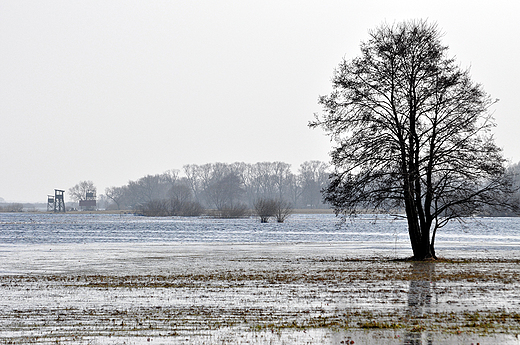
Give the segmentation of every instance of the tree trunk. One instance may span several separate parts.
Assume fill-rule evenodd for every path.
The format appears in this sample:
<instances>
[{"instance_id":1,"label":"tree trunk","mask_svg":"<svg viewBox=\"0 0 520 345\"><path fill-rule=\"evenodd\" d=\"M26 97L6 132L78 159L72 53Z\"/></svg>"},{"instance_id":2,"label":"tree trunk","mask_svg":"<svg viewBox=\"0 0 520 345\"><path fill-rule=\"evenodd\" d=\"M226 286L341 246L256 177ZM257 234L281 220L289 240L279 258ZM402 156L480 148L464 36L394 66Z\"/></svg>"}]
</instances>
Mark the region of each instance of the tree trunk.
<instances>
[{"instance_id":1,"label":"tree trunk","mask_svg":"<svg viewBox=\"0 0 520 345\"><path fill-rule=\"evenodd\" d=\"M436 233L437 227L434 227L432 234L430 246L430 252L432 256L433 259L437 259L434 247Z\"/></svg>"},{"instance_id":2,"label":"tree trunk","mask_svg":"<svg viewBox=\"0 0 520 345\"><path fill-rule=\"evenodd\" d=\"M435 254L433 250L433 243L430 244L430 239L429 235L430 229L421 229L421 224L418 219L417 215L414 210L412 203L408 203L406 209L408 225L409 235L413 252L413 260L429 260L435 258Z\"/></svg>"},{"instance_id":3,"label":"tree trunk","mask_svg":"<svg viewBox=\"0 0 520 345\"><path fill-rule=\"evenodd\" d=\"M435 258L435 257L431 250L434 247L430 245L428 237L424 237L417 241L414 246L414 244L412 244L413 252L414 254L413 259L422 261L423 260L429 260Z\"/></svg>"}]
</instances>

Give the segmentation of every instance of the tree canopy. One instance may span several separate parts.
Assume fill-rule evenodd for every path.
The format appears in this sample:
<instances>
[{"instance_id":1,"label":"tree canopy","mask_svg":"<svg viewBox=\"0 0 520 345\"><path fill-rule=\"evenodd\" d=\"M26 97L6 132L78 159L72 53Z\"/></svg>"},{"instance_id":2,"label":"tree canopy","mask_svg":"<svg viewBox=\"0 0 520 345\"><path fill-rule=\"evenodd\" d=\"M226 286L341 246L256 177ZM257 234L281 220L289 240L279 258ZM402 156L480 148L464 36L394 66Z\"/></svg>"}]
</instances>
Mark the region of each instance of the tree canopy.
<instances>
[{"instance_id":1,"label":"tree canopy","mask_svg":"<svg viewBox=\"0 0 520 345\"><path fill-rule=\"evenodd\" d=\"M435 257L434 243L436 231L450 220L482 212L487 208L507 204L506 198L514 190L505 173L505 160L499 147L495 144L491 130L495 125L490 108L495 102L480 85L471 80L469 70L461 69L448 54L448 47L441 43L441 34L436 25L423 21L406 21L394 25L384 24L369 33L369 39L361 44L361 55L351 60L343 60L334 72L332 92L318 100L324 109L309 126L323 128L335 143L331 156L335 170L331 177L331 181L324 193L325 200L333 205L337 213L354 214L360 210L373 209L385 211L403 209L406 215L414 259L425 259Z\"/></svg>"}]
</instances>

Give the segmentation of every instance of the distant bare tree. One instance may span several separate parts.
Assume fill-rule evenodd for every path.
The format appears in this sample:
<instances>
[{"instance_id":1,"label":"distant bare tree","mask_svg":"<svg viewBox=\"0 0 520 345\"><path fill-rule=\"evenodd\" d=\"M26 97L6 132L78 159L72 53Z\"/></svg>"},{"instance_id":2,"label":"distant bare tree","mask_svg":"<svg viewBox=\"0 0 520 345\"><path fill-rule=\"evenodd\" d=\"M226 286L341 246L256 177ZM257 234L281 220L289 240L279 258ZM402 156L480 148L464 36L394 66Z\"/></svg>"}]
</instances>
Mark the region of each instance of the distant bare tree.
<instances>
[{"instance_id":1,"label":"distant bare tree","mask_svg":"<svg viewBox=\"0 0 520 345\"><path fill-rule=\"evenodd\" d=\"M287 163L281 162L274 162L273 171L274 183L276 191L276 197L278 200L282 200L287 192L288 192L291 175L292 175L291 170L291 165Z\"/></svg>"},{"instance_id":2,"label":"distant bare tree","mask_svg":"<svg viewBox=\"0 0 520 345\"><path fill-rule=\"evenodd\" d=\"M157 174L155 175L147 175L141 178L136 181L130 181L128 186L131 193L137 197L140 202L151 202L149 201L160 199L162 190L161 185L161 176Z\"/></svg>"},{"instance_id":3,"label":"distant bare tree","mask_svg":"<svg viewBox=\"0 0 520 345\"><path fill-rule=\"evenodd\" d=\"M307 161L301 164L299 168L301 188L301 197L304 208L318 208L323 204L322 190L327 187L329 175L329 165L323 162L314 160L315 161Z\"/></svg>"},{"instance_id":4,"label":"distant bare tree","mask_svg":"<svg viewBox=\"0 0 520 345\"><path fill-rule=\"evenodd\" d=\"M255 174L254 183L256 184L258 196L264 198L274 198L276 194L275 164L271 162L259 162L254 165L254 170Z\"/></svg>"},{"instance_id":5,"label":"distant bare tree","mask_svg":"<svg viewBox=\"0 0 520 345\"><path fill-rule=\"evenodd\" d=\"M114 202L117 206L117 210L121 210L121 205L122 207L126 196L128 187L126 186L122 186L124 187L108 187L105 189L105 193L106 197Z\"/></svg>"},{"instance_id":6,"label":"distant bare tree","mask_svg":"<svg viewBox=\"0 0 520 345\"><path fill-rule=\"evenodd\" d=\"M175 169L172 169L167 171L160 175L161 183L164 187L163 186L164 193L166 193L176 184L179 179L179 171Z\"/></svg>"},{"instance_id":7,"label":"distant bare tree","mask_svg":"<svg viewBox=\"0 0 520 345\"><path fill-rule=\"evenodd\" d=\"M515 205L519 210L520 208L520 162L513 164L507 168L507 173L510 177L513 182L513 187L515 191L511 198L513 198L512 199L511 203Z\"/></svg>"},{"instance_id":8,"label":"distant bare tree","mask_svg":"<svg viewBox=\"0 0 520 345\"><path fill-rule=\"evenodd\" d=\"M69 196L73 201L77 202L81 200L85 200L87 191L88 192L92 192L96 195L96 187L95 187L93 182L89 180L90 181L81 181L77 184L71 188L69 190Z\"/></svg>"},{"instance_id":9,"label":"distant bare tree","mask_svg":"<svg viewBox=\"0 0 520 345\"><path fill-rule=\"evenodd\" d=\"M193 194L192 190L189 185L189 181L185 178L179 180L176 184L171 187L168 193L169 198L177 200L181 202L192 201L193 199Z\"/></svg>"},{"instance_id":10,"label":"distant bare tree","mask_svg":"<svg viewBox=\"0 0 520 345\"><path fill-rule=\"evenodd\" d=\"M126 193L129 204L133 207L137 205L146 203L155 200L162 200L167 198L167 194L178 178L178 174L177 170L169 170L162 174L148 175L142 177L136 181L129 181Z\"/></svg>"},{"instance_id":11,"label":"distant bare tree","mask_svg":"<svg viewBox=\"0 0 520 345\"><path fill-rule=\"evenodd\" d=\"M302 205L300 204L302 192L301 180L302 180L299 175L293 174L291 173L287 178L287 188L286 192L285 197L286 198L291 201L292 205L296 206L297 205Z\"/></svg>"},{"instance_id":12,"label":"distant bare tree","mask_svg":"<svg viewBox=\"0 0 520 345\"><path fill-rule=\"evenodd\" d=\"M172 187L169 192L169 207L168 214L174 216L196 216L201 215L204 211L204 209L200 203L194 200L193 194L191 188L189 187L190 183L187 178L181 178Z\"/></svg>"},{"instance_id":13,"label":"distant bare tree","mask_svg":"<svg viewBox=\"0 0 520 345\"><path fill-rule=\"evenodd\" d=\"M186 177L187 184L190 188L196 201L200 203L202 201L201 194L203 190L202 184L200 176L200 169L198 165L193 164L189 165L186 165L182 168Z\"/></svg>"},{"instance_id":14,"label":"distant bare tree","mask_svg":"<svg viewBox=\"0 0 520 345\"><path fill-rule=\"evenodd\" d=\"M254 204L254 209L256 214L260 219L261 223L266 223L270 220L268 219L275 216L277 212L278 204L276 200L272 199L268 199L262 198L263 199L258 199Z\"/></svg>"},{"instance_id":15,"label":"distant bare tree","mask_svg":"<svg viewBox=\"0 0 520 345\"><path fill-rule=\"evenodd\" d=\"M257 200L254 204L254 210L256 214L260 219L261 223L267 223L270 218L275 218L278 223L283 223L287 218L293 211L291 204L287 201L268 198L262 198Z\"/></svg>"},{"instance_id":16,"label":"distant bare tree","mask_svg":"<svg viewBox=\"0 0 520 345\"><path fill-rule=\"evenodd\" d=\"M227 209L232 209L240 203L240 199L244 192L244 191L240 177L233 173L222 176L217 175L207 189L207 195L217 210L221 211Z\"/></svg>"},{"instance_id":17,"label":"distant bare tree","mask_svg":"<svg viewBox=\"0 0 520 345\"><path fill-rule=\"evenodd\" d=\"M278 223L283 223L293 212L294 211L291 204L287 201L281 199L276 201L276 210L275 217Z\"/></svg>"}]
</instances>

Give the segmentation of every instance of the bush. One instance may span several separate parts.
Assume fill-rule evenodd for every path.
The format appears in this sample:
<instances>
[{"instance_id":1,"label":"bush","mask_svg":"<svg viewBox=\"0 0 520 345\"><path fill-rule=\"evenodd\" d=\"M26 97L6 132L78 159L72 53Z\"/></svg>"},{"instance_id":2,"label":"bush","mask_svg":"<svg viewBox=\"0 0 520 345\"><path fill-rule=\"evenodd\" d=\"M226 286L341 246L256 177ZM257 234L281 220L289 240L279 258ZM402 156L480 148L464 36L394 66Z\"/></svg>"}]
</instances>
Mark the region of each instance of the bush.
<instances>
[{"instance_id":1,"label":"bush","mask_svg":"<svg viewBox=\"0 0 520 345\"><path fill-rule=\"evenodd\" d=\"M181 201L177 199L171 199L170 202L170 215L175 216L199 216L204 213L204 209L200 203L191 201Z\"/></svg>"},{"instance_id":2,"label":"bush","mask_svg":"<svg viewBox=\"0 0 520 345\"><path fill-rule=\"evenodd\" d=\"M248 207L244 204L240 203L232 205L223 207L221 210L217 210L217 216L221 218L240 218L244 217L248 215Z\"/></svg>"},{"instance_id":3,"label":"bush","mask_svg":"<svg viewBox=\"0 0 520 345\"><path fill-rule=\"evenodd\" d=\"M273 199L258 199L254 204L254 208L255 212L260 219L261 223L267 223L269 219L270 218L275 216L277 209L277 201Z\"/></svg>"},{"instance_id":4,"label":"bush","mask_svg":"<svg viewBox=\"0 0 520 345\"><path fill-rule=\"evenodd\" d=\"M204 211L203 207L199 203L190 201L180 201L176 199L165 199L161 200L153 200L144 204L139 205L136 210L136 214L147 216L200 216Z\"/></svg>"},{"instance_id":5,"label":"bush","mask_svg":"<svg viewBox=\"0 0 520 345\"><path fill-rule=\"evenodd\" d=\"M287 217L292 213L292 207L290 203L286 201L282 200L268 199L260 199L255 202L254 206L255 212L260 219L261 223L266 223L270 220L268 219L273 217L280 223L284 222Z\"/></svg>"},{"instance_id":6,"label":"bush","mask_svg":"<svg viewBox=\"0 0 520 345\"><path fill-rule=\"evenodd\" d=\"M282 223L293 213L293 209L291 204L287 201L283 200L278 200L277 203L276 208L276 212L275 216L278 223Z\"/></svg>"}]
</instances>

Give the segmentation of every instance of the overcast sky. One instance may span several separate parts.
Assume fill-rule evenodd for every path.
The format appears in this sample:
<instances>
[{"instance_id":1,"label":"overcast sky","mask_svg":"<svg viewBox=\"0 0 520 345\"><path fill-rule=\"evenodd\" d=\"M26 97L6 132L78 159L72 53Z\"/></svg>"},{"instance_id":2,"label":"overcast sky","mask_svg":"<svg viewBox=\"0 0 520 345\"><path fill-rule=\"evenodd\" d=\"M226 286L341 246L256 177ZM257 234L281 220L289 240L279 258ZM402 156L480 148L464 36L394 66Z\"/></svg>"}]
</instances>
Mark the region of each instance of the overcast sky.
<instances>
[{"instance_id":1,"label":"overcast sky","mask_svg":"<svg viewBox=\"0 0 520 345\"><path fill-rule=\"evenodd\" d=\"M42 1L0 0L0 196L7 201L42 202L57 188L66 190L82 180L92 180L101 195L106 187L119 186L148 174L160 173L194 163L282 161L292 164L294 172L306 160L327 160L331 144L320 129L308 129L307 124L320 109L316 99L330 91L332 71L344 57L348 59L359 56L359 44L368 38L367 31L385 23L418 18L436 22L445 34L443 40L462 67L470 67L473 80L483 84L487 92L501 100L494 108L497 125L495 132L497 142L512 162L520 162L518 100L520 53L520 1L374 1L282 0L190 1Z\"/></svg>"}]
</instances>

